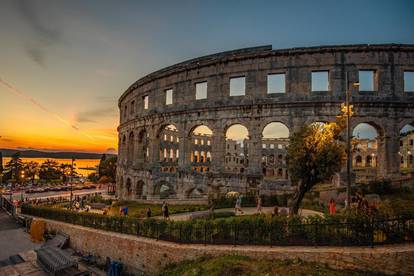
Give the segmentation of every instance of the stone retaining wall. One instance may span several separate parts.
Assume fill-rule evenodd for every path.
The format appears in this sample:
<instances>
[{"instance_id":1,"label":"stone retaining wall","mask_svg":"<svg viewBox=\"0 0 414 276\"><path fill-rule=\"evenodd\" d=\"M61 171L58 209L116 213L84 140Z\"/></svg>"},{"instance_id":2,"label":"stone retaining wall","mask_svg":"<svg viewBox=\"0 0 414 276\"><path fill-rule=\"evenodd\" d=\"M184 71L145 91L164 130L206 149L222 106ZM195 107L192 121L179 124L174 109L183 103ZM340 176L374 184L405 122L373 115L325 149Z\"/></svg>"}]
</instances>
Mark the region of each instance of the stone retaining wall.
<instances>
[{"instance_id":1,"label":"stone retaining wall","mask_svg":"<svg viewBox=\"0 0 414 276\"><path fill-rule=\"evenodd\" d=\"M213 255L211 256L234 254L263 259L262 258L283 260L288 259L298 259L308 262L317 262L326 264L332 268L347 269L373 270L389 274L414 275L414 244L409 244L390 246L372 247L285 247L251 246L210 245L190 244L179 244L140 237L93 229L61 222L49 220L45 220L48 230L62 231L70 236L70 247L85 254L90 253L97 257L99 262L105 263L106 257L122 262L127 272L138 274L142 272L154 273L169 263L192 259L205 255Z\"/></svg>"}]
</instances>

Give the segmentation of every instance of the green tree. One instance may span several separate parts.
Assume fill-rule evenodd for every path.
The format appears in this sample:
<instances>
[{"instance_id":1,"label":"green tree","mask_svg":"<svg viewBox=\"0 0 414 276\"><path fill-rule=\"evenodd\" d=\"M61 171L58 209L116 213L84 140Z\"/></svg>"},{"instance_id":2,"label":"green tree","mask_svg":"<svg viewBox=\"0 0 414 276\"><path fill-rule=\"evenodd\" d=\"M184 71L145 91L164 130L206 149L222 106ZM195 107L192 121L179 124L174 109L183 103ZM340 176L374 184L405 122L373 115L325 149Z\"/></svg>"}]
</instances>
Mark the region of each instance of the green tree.
<instances>
[{"instance_id":1,"label":"green tree","mask_svg":"<svg viewBox=\"0 0 414 276\"><path fill-rule=\"evenodd\" d=\"M46 161L41 164L39 172L39 178L45 180L48 182L52 180L57 180L61 178L63 174L58 163L58 162L48 159Z\"/></svg>"},{"instance_id":2,"label":"green tree","mask_svg":"<svg viewBox=\"0 0 414 276\"><path fill-rule=\"evenodd\" d=\"M33 185L36 175L38 175L39 171L39 163L33 161L29 161L31 162L24 163L24 168L26 176L27 177L31 179Z\"/></svg>"},{"instance_id":3,"label":"green tree","mask_svg":"<svg viewBox=\"0 0 414 276\"><path fill-rule=\"evenodd\" d=\"M113 182L115 178L116 174L117 158L118 157L114 156L108 157L104 154L101 159L98 170L99 174L99 178L105 176L109 178L110 178L110 181L108 182Z\"/></svg>"},{"instance_id":4,"label":"green tree","mask_svg":"<svg viewBox=\"0 0 414 276\"><path fill-rule=\"evenodd\" d=\"M340 140L340 134L343 127L341 121L324 124L315 123L310 125L306 125L301 128L299 132L293 134L290 140L289 146L287 150L287 157L289 173L293 184L297 186L297 190L294 198L293 211L296 215L301 202L308 191L317 184L330 180L335 173L339 172L346 156L345 152L345 148L343 144Z\"/></svg>"},{"instance_id":5,"label":"green tree","mask_svg":"<svg viewBox=\"0 0 414 276\"><path fill-rule=\"evenodd\" d=\"M98 181L98 174L95 172L93 172L88 175L88 180L94 183L97 183Z\"/></svg>"},{"instance_id":6,"label":"green tree","mask_svg":"<svg viewBox=\"0 0 414 276\"><path fill-rule=\"evenodd\" d=\"M22 179L21 178L21 173L23 170L23 163L20 157L20 153L18 152L14 154L13 154L10 161L5 165L4 170L4 179L7 180L11 180L17 182Z\"/></svg>"}]
</instances>

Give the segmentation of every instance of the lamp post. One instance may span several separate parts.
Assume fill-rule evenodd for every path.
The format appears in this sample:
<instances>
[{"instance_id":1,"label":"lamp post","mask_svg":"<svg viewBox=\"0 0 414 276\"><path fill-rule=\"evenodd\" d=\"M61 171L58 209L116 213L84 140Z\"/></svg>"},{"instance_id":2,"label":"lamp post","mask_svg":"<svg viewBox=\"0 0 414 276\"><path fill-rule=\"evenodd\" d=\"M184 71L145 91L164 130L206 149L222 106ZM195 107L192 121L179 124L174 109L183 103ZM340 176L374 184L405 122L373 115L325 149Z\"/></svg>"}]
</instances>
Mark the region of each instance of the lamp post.
<instances>
[{"instance_id":1,"label":"lamp post","mask_svg":"<svg viewBox=\"0 0 414 276\"><path fill-rule=\"evenodd\" d=\"M70 209L72 209L73 193L73 174L74 160L76 160L72 157L71 163L70 180Z\"/></svg>"},{"instance_id":2,"label":"lamp post","mask_svg":"<svg viewBox=\"0 0 414 276\"><path fill-rule=\"evenodd\" d=\"M351 98L349 86L348 71L346 74L346 103L345 101L346 109L346 140L347 162L346 170L347 180L347 202L346 207L349 208L351 201L351 168L352 164L351 149L351 136L350 119L351 115L350 98ZM359 82L355 82L351 85L354 87L359 87Z\"/></svg>"}]
</instances>

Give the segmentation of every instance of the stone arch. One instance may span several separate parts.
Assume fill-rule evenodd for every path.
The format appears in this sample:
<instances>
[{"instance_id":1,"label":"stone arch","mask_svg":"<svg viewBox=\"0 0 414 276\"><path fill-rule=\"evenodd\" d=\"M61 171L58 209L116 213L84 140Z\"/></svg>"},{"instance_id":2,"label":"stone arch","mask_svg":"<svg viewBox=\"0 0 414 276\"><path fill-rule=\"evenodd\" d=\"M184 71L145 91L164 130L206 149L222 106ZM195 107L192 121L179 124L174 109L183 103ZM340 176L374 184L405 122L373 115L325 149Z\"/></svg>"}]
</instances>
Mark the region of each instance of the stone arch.
<instances>
[{"instance_id":1,"label":"stone arch","mask_svg":"<svg viewBox=\"0 0 414 276\"><path fill-rule=\"evenodd\" d=\"M142 198L143 194L144 196L143 192L145 184L146 183L142 180L139 180L136 182L135 193L136 198Z\"/></svg>"},{"instance_id":2,"label":"stone arch","mask_svg":"<svg viewBox=\"0 0 414 276\"><path fill-rule=\"evenodd\" d=\"M188 198L198 198L202 197L205 193L204 190L198 187L191 187L191 188L185 191L185 197Z\"/></svg>"},{"instance_id":3,"label":"stone arch","mask_svg":"<svg viewBox=\"0 0 414 276\"><path fill-rule=\"evenodd\" d=\"M361 167L362 165L362 161L363 163L361 155L360 156L359 154L355 156L354 162L354 166L357 167Z\"/></svg>"},{"instance_id":4,"label":"stone arch","mask_svg":"<svg viewBox=\"0 0 414 276\"><path fill-rule=\"evenodd\" d=\"M383 136L384 136L385 131L383 126L383 122L378 118L365 118L361 117L363 118L352 118L350 126L351 126L352 133L353 133L356 127L361 124L367 124L373 127L377 132L378 136L382 137Z\"/></svg>"},{"instance_id":5,"label":"stone arch","mask_svg":"<svg viewBox=\"0 0 414 276\"><path fill-rule=\"evenodd\" d=\"M399 149L398 153L400 158L400 173L405 174L414 172L414 160L413 162L414 156L414 120L405 120L406 125L400 126L399 133Z\"/></svg>"},{"instance_id":6,"label":"stone arch","mask_svg":"<svg viewBox=\"0 0 414 276\"><path fill-rule=\"evenodd\" d=\"M125 134L123 134L121 139L120 148L120 152L121 156L120 161L126 161L127 159L127 139Z\"/></svg>"},{"instance_id":7,"label":"stone arch","mask_svg":"<svg viewBox=\"0 0 414 276\"><path fill-rule=\"evenodd\" d=\"M154 195L160 196L159 197L160 199L169 198L173 197L176 193L174 188L172 184L169 182L165 180L161 180L154 186L154 190L153 191Z\"/></svg>"},{"instance_id":8,"label":"stone arch","mask_svg":"<svg viewBox=\"0 0 414 276\"><path fill-rule=\"evenodd\" d=\"M133 131L131 131L128 136L127 154L127 158L128 164L132 165L135 157L135 136Z\"/></svg>"},{"instance_id":9,"label":"stone arch","mask_svg":"<svg viewBox=\"0 0 414 276\"><path fill-rule=\"evenodd\" d=\"M290 130L286 125L278 121L274 121L268 123L262 130L261 150L262 158L262 171L264 172L263 177L268 181L276 181L287 180L286 175L282 172L287 169L286 154L287 156L287 147L289 143Z\"/></svg>"},{"instance_id":10,"label":"stone arch","mask_svg":"<svg viewBox=\"0 0 414 276\"><path fill-rule=\"evenodd\" d=\"M127 196L130 196L132 193L132 183L131 178L128 177L127 179L125 188Z\"/></svg>"},{"instance_id":11,"label":"stone arch","mask_svg":"<svg viewBox=\"0 0 414 276\"><path fill-rule=\"evenodd\" d=\"M377 169L377 156L385 149L380 147L382 146L381 139L382 141L381 133L384 133L381 127L377 124L373 123L368 123L364 122L356 125L352 128L353 143L352 156L357 155L361 157L361 161L360 166L355 166L354 170L356 177L356 183L366 183L376 179L379 173ZM355 165L357 164L355 159Z\"/></svg>"},{"instance_id":12,"label":"stone arch","mask_svg":"<svg viewBox=\"0 0 414 276\"><path fill-rule=\"evenodd\" d=\"M138 132L137 143L137 160L139 164L142 164L149 161L149 150L150 152L149 143L149 135L146 129L144 129L146 128L142 129Z\"/></svg>"},{"instance_id":13,"label":"stone arch","mask_svg":"<svg viewBox=\"0 0 414 276\"><path fill-rule=\"evenodd\" d=\"M177 171L179 161L178 156L179 158L179 147L181 135L177 128L175 124L163 124L160 130L158 135L159 139L159 150L161 169L164 173L165 172L171 173Z\"/></svg>"},{"instance_id":14,"label":"stone arch","mask_svg":"<svg viewBox=\"0 0 414 276\"><path fill-rule=\"evenodd\" d=\"M187 136L187 152L190 153L188 157L191 164L191 168L192 172L197 173L204 173L210 171L211 162L212 157L210 153L210 158L207 158L207 152L212 152L212 147L213 131L205 124L193 126Z\"/></svg>"},{"instance_id":15,"label":"stone arch","mask_svg":"<svg viewBox=\"0 0 414 276\"><path fill-rule=\"evenodd\" d=\"M228 126L225 131L226 147L225 145L226 155L229 154L234 157L229 159L225 164L225 166L229 172L237 172L244 173L248 167L249 157L249 151L248 147L250 138L249 131L247 127L241 124L237 123Z\"/></svg>"}]
</instances>

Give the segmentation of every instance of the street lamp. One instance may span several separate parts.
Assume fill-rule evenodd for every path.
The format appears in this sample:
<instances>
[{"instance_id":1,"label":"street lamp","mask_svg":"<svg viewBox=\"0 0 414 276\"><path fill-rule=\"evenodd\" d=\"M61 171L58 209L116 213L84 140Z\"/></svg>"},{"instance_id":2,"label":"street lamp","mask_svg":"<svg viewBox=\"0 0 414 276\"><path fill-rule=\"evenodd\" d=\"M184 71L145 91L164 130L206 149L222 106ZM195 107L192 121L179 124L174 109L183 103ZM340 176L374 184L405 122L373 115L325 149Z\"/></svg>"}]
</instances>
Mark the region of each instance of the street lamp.
<instances>
[{"instance_id":1,"label":"street lamp","mask_svg":"<svg viewBox=\"0 0 414 276\"><path fill-rule=\"evenodd\" d=\"M70 180L70 209L72 209L73 193L73 170L75 158L72 157L71 162Z\"/></svg>"},{"instance_id":2,"label":"street lamp","mask_svg":"<svg viewBox=\"0 0 414 276\"><path fill-rule=\"evenodd\" d=\"M347 178L347 206L345 207L349 208L351 201L351 168L352 164L351 151L351 137L350 120L351 114L350 100L351 96L350 93L348 77L348 71L346 74L346 104L345 102L346 108L346 127L347 159L347 166L346 170ZM355 82L351 85L354 87L359 87L360 83L359 82Z\"/></svg>"}]
</instances>

